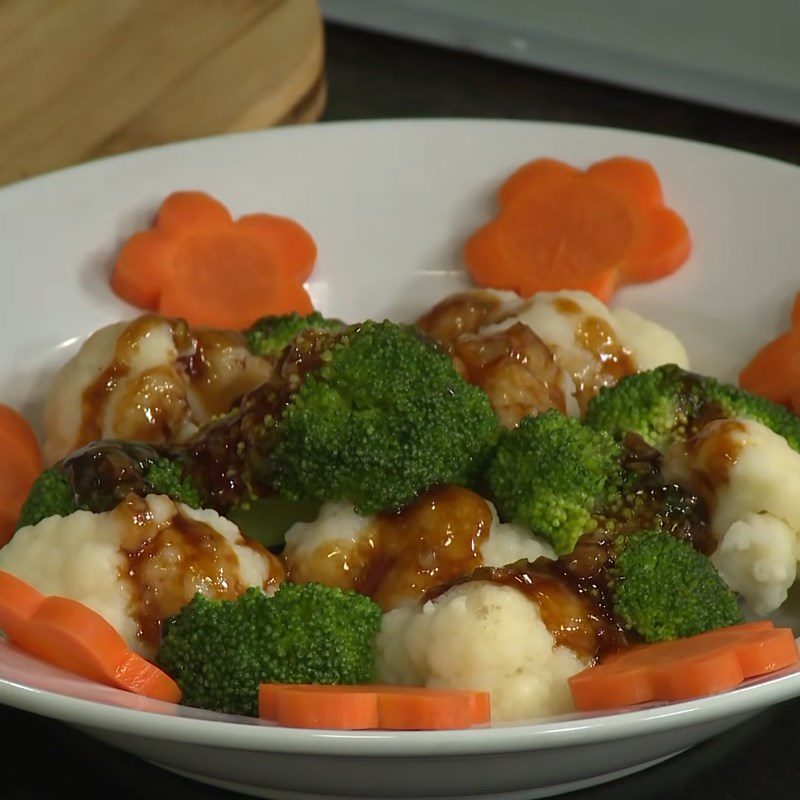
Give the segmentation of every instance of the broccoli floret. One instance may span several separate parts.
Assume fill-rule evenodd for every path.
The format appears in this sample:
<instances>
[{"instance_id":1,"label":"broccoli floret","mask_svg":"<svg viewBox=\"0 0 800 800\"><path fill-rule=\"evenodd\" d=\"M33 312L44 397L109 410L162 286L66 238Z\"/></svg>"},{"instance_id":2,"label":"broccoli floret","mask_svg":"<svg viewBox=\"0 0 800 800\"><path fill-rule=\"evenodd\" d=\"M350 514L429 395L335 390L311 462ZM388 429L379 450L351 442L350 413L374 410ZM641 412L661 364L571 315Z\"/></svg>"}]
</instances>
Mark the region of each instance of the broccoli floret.
<instances>
[{"instance_id":1,"label":"broccoli floret","mask_svg":"<svg viewBox=\"0 0 800 800\"><path fill-rule=\"evenodd\" d=\"M710 526L710 512L704 500L685 487L666 480L662 473L662 455L634 434L627 434L623 440L619 482L615 490L610 491L603 504L595 514L597 529L614 534L629 533L644 530L658 530L691 542L696 549L708 553L713 551L715 542Z\"/></svg>"},{"instance_id":2,"label":"broccoli floret","mask_svg":"<svg viewBox=\"0 0 800 800\"><path fill-rule=\"evenodd\" d=\"M116 507L130 492L142 496L149 494L163 494L197 509L201 504L199 492L191 478L185 475L179 462L162 455L153 447L143 443L109 440L87 445L43 472L34 483L23 506L17 528L35 524L47 517L55 515L66 516L80 509L99 513Z\"/></svg>"},{"instance_id":3,"label":"broccoli floret","mask_svg":"<svg viewBox=\"0 0 800 800\"><path fill-rule=\"evenodd\" d=\"M613 611L627 626L649 642L681 638L742 622L743 618L736 596L726 585L709 559L686 542L660 531L643 531L615 538L615 564L610 568Z\"/></svg>"},{"instance_id":4,"label":"broccoli floret","mask_svg":"<svg viewBox=\"0 0 800 800\"><path fill-rule=\"evenodd\" d=\"M199 508L201 504L200 492L192 480L184 474L183 470L179 463L163 456L159 456L152 462L146 465L143 474L143 479L148 488L148 493L167 495L174 500L185 504L193 508Z\"/></svg>"},{"instance_id":5,"label":"broccoli floret","mask_svg":"<svg viewBox=\"0 0 800 800\"><path fill-rule=\"evenodd\" d=\"M216 711L252 716L257 715L258 686L262 682L339 684L369 683L373 680L374 664L373 643L381 622L381 608L365 595L313 583L303 584L283 583L272 597L252 587L233 601L210 599L199 593L175 616L166 621L155 660L181 687L183 704Z\"/></svg>"},{"instance_id":6,"label":"broccoli floret","mask_svg":"<svg viewBox=\"0 0 800 800\"><path fill-rule=\"evenodd\" d=\"M760 422L785 438L793 449L800 451L800 418L785 407L708 376L699 375L670 364L623 377L616 385L602 388L587 406L584 422L594 428L608 431L619 441L629 432L636 433L649 444L661 450L674 442L686 439L713 419L744 417Z\"/></svg>"},{"instance_id":7,"label":"broccoli floret","mask_svg":"<svg viewBox=\"0 0 800 800\"><path fill-rule=\"evenodd\" d=\"M23 505L20 516L17 522L17 529L30 525L34 525L46 518L54 515L67 516L77 510L78 506L72 488L68 479L59 466L54 466L42 472L33 484Z\"/></svg>"},{"instance_id":8,"label":"broccoli floret","mask_svg":"<svg viewBox=\"0 0 800 800\"><path fill-rule=\"evenodd\" d=\"M502 432L485 474L486 485L501 517L528 527L549 540L558 554L570 553L579 536L595 527L594 514L604 506L607 498L618 486L620 471L621 447L606 432L589 428L576 419L552 409L536 416L525 417L516 428Z\"/></svg>"},{"instance_id":9,"label":"broccoli floret","mask_svg":"<svg viewBox=\"0 0 800 800\"><path fill-rule=\"evenodd\" d=\"M307 374L298 390L292 395L273 431L274 438L258 478L291 501L349 501L363 515L407 505L421 491L440 483L464 484L470 482L495 442L500 427L485 392L463 380L447 355L411 325L369 321L343 331L321 358L321 366Z\"/></svg>"},{"instance_id":10,"label":"broccoli floret","mask_svg":"<svg viewBox=\"0 0 800 800\"><path fill-rule=\"evenodd\" d=\"M256 321L245 333L249 350L255 355L269 357L277 356L297 335L306 330L335 330L341 328L343 324L340 320L327 318L316 311L306 315L300 315L296 312L286 315L275 315L265 316Z\"/></svg>"}]
</instances>

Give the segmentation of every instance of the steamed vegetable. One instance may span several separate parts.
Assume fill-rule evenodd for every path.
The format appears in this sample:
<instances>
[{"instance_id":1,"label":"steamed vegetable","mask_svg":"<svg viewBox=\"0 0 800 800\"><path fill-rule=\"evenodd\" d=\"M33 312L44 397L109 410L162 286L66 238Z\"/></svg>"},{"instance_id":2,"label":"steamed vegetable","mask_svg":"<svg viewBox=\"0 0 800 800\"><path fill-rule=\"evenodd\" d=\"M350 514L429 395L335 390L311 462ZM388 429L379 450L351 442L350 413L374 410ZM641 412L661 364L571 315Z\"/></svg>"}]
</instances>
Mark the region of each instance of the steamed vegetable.
<instances>
[{"instance_id":1,"label":"steamed vegetable","mask_svg":"<svg viewBox=\"0 0 800 800\"><path fill-rule=\"evenodd\" d=\"M156 656L156 663L176 680L183 693L183 703L196 707L251 716L258 715L258 685L266 681L282 683L358 684L372 681L374 666L373 640L380 624L381 609L368 598L355 592L329 588L314 583L297 584L283 583L272 597L253 587L234 601L210 600L200 593L166 624L162 641Z\"/></svg>"}]
</instances>

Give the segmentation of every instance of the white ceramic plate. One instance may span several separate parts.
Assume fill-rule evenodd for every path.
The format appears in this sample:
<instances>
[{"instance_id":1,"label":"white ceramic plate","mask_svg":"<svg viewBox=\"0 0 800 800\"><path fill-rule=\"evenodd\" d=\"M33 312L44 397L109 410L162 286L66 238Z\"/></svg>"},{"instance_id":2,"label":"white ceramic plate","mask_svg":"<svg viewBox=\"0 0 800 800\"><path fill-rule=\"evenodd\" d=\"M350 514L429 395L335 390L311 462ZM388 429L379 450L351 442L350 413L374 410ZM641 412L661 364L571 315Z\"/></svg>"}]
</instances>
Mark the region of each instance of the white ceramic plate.
<instances>
[{"instance_id":1,"label":"white ceramic plate","mask_svg":"<svg viewBox=\"0 0 800 800\"><path fill-rule=\"evenodd\" d=\"M110 262L124 237L147 224L161 199L175 189L203 189L222 199L235 215L266 210L299 219L317 239L320 256L308 289L322 311L350 320L384 316L410 320L446 293L467 285L458 253L465 236L492 215L494 189L516 166L535 157L550 156L581 166L622 153L650 161L661 175L668 203L683 215L695 240L690 263L666 281L623 290L615 300L673 329L687 346L694 369L731 381L755 349L786 326L792 300L798 288L800 168L707 145L630 132L556 124L454 120L323 124L199 140L118 157L40 177L0 190L0 253L5 291L0 297L4 345L0 354L0 399L37 419L44 380L99 326L138 314L111 294L106 280ZM715 697L598 716L575 715L531 724L510 724L453 732L318 732L277 728L265 723L168 706L80 680L35 661L0 641L0 702L65 721L156 764L209 783L276 800L325 797L380 798L542 797L619 777L670 756L735 725L753 713L800 694L800 673L793 670ZM794 614L785 609L778 622L794 624Z\"/></svg>"}]
</instances>

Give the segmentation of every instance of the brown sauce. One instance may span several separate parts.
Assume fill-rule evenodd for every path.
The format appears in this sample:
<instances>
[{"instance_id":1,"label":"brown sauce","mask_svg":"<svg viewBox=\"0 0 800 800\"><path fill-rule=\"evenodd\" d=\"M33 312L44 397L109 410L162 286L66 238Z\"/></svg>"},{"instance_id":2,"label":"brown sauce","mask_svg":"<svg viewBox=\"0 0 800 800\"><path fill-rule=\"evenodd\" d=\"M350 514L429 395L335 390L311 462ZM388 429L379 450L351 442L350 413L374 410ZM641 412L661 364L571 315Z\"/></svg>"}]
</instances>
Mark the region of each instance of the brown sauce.
<instances>
[{"instance_id":1,"label":"brown sauce","mask_svg":"<svg viewBox=\"0 0 800 800\"><path fill-rule=\"evenodd\" d=\"M166 318L155 315L143 315L130 323L117 338L111 362L84 391L82 398L82 419L77 446L105 437L103 429L112 397L114 414L110 422L116 438L158 443L171 441L189 423L227 412L240 397L263 382L269 375L271 367L267 361L249 356L243 336L234 332L211 330L192 331L183 320ZM156 366L131 376L132 364L143 342L162 326L168 326L177 355L175 363ZM124 386L123 394L118 393L120 386Z\"/></svg>"},{"instance_id":2,"label":"brown sauce","mask_svg":"<svg viewBox=\"0 0 800 800\"><path fill-rule=\"evenodd\" d=\"M508 428L514 427L525 416L542 412L553 408L566 412L566 399L563 387L564 377L552 351L528 326L522 323L515 323L507 329L488 334L466 334L451 342L453 356L465 379L485 391L502 424Z\"/></svg>"},{"instance_id":3,"label":"brown sauce","mask_svg":"<svg viewBox=\"0 0 800 800\"><path fill-rule=\"evenodd\" d=\"M442 486L428 491L401 511L379 515L354 546L344 546L340 543L327 542L315 552L286 565L289 580L300 582L316 580L342 588L354 589L373 598L386 611L406 601L417 601L430 589L482 565L480 547L489 534L492 521L491 509L484 499L467 489L454 486Z\"/></svg>"},{"instance_id":4,"label":"brown sauce","mask_svg":"<svg viewBox=\"0 0 800 800\"><path fill-rule=\"evenodd\" d=\"M298 390L306 374L320 367L324 359L324 354L345 332L311 330L296 339L281 355L267 380L242 397L236 409L227 415L209 423L194 437L178 449L177 455L183 456L188 469L205 491L209 506L223 514L252 489L259 497L270 493L266 482L261 480L261 473L268 461L267 455L272 445L270 430L275 429L294 392Z\"/></svg>"},{"instance_id":5,"label":"brown sauce","mask_svg":"<svg viewBox=\"0 0 800 800\"><path fill-rule=\"evenodd\" d=\"M583 309L581 305L571 298L558 297L553 300L553 305L556 311L561 314L578 314L582 313Z\"/></svg>"},{"instance_id":6,"label":"brown sauce","mask_svg":"<svg viewBox=\"0 0 800 800\"><path fill-rule=\"evenodd\" d=\"M729 482L731 470L737 463L742 447L741 436L747 428L740 420L716 419L704 424L687 439L673 446L670 452L670 458L673 470L677 471L682 482L703 498L712 510L716 507L719 490Z\"/></svg>"},{"instance_id":7,"label":"brown sauce","mask_svg":"<svg viewBox=\"0 0 800 800\"><path fill-rule=\"evenodd\" d=\"M573 375L576 387L576 399L583 410L590 400L602 386L615 384L623 376L636 372L637 368L630 352L622 346L611 326L604 320L598 317L590 316L582 321L575 332L575 343L592 355L593 361L588 367L577 374Z\"/></svg>"},{"instance_id":8,"label":"brown sauce","mask_svg":"<svg viewBox=\"0 0 800 800\"><path fill-rule=\"evenodd\" d=\"M117 437L152 443L159 443L170 440L176 432L180 430L190 417L191 413L180 378L172 367L164 365L140 373L128 379L116 392L112 425Z\"/></svg>"},{"instance_id":9,"label":"brown sauce","mask_svg":"<svg viewBox=\"0 0 800 800\"><path fill-rule=\"evenodd\" d=\"M246 589L240 578L239 559L229 541L210 526L200 521L191 519L178 512L167 521L156 521L145 501L137 497L130 497L112 513L121 518L126 532L120 545L126 558L125 579L132 588L133 599L130 614L138 623L140 640L151 648L158 646L162 623L168 617L177 613L199 590L208 597L233 600ZM284 571L278 559L255 542L247 542L269 563L269 575L265 585L281 581Z\"/></svg>"},{"instance_id":10,"label":"brown sauce","mask_svg":"<svg viewBox=\"0 0 800 800\"><path fill-rule=\"evenodd\" d=\"M600 536L584 536L570 555L554 561L543 557L532 561L521 560L504 567L481 567L468 575L434 589L426 595L425 600L433 600L455 585L470 581L487 581L516 589L538 604L543 622L553 637L557 645L569 647L585 660L595 661L626 646L636 640L636 636L625 631L612 612L610 593L606 575L611 559L609 541Z\"/></svg>"},{"instance_id":11,"label":"brown sauce","mask_svg":"<svg viewBox=\"0 0 800 800\"><path fill-rule=\"evenodd\" d=\"M503 303L498 296L488 291L474 290L454 294L445 298L418 319L415 326L439 342L445 344L466 333L475 333L484 325L493 321Z\"/></svg>"},{"instance_id":12,"label":"brown sauce","mask_svg":"<svg viewBox=\"0 0 800 800\"><path fill-rule=\"evenodd\" d=\"M620 533L633 532L657 527L677 538L688 542L697 550L707 556L712 554L716 547L716 541L710 525L709 509L705 499L688 487L667 480L663 473L663 455L635 434L629 432L624 438L623 461L626 472L636 478L638 488L636 495L638 514L633 514L630 508L622 509L620 514L614 518L612 508L607 519L598 521L602 528ZM654 524L654 519L660 511L660 524ZM672 513L666 516L664 512L671 509Z\"/></svg>"}]
</instances>

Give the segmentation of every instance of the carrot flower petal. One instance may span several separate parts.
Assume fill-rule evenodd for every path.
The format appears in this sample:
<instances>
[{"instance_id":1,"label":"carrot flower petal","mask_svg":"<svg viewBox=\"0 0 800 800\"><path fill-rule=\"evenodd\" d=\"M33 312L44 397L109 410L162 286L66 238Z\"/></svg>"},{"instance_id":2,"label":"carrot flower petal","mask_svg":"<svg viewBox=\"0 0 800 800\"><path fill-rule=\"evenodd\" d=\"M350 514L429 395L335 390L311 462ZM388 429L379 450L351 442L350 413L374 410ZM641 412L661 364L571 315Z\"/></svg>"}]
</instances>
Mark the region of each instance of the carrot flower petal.
<instances>
[{"instance_id":1,"label":"carrot flower petal","mask_svg":"<svg viewBox=\"0 0 800 800\"><path fill-rule=\"evenodd\" d=\"M169 195L160 206L156 219L156 227L160 230L167 232L171 231L183 233L189 230L206 230L217 227L224 227L230 225L233 221L229 212L222 203L204 192L194 191L178 191Z\"/></svg>"},{"instance_id":2,"label":"carrot flower petal","mask_svg":"<svg viewBox=\"0 0 800 800\"><path fill-rule=\"evenodd\" d=\"M800 292L798 292L793 307L790 322L790 329L762 345L739 372L739 386L754 394L762 396L770 400L790 407L800 413L800 309Z\"/></svg>"},{"instance_id":3,"label":"carrot flower petal","mask_svg":"<svg viewBox=\"0 0 800 800\"><path fill-rule=\"evenodd\" d=\"M650 163L629 157L617 157L593 164L586 172L587 177L624 197L629 202L644 206L658 206L664 203L662 187L658 174Z\"/></svg>"},{"instance_id":4,"label":"carrot flower petal","mask_svg":"<svg viewBox=\"0 0 800 800\"><path fill-rule=\"evenodd\" d=\"M115 264L111 280L112 289L121 297L137 307L184 319L191 325L236 329L245 328L265 314L309 313L314 309L303 283L311 274L317 255L316 244L308 232L295 220L268 214L247 215L236 221L219 201L204 192L173 192L164 200L150 229L133 234L122 247Z\"/></svg>"},{"instance_id":5,"label":"carrot flower petal","mask_svg":"<svg viewBox=\"0 0 800 800\"><path fill-rule=\"evenodd\" d=\"M660 181L651 164L628 157L620 157L593 164L586 172L550 158L533 161L514 172L498 190L499 212L494 220L473 233L465 244L463 255L469 273L475 283L488 288L513 289L523 296L560 289L584 289L608 303L615 290L624 284L654 280L672 272L687 260L692 245L687 227L677 213L664 206Z\"/></svg>"}]
</instances>

